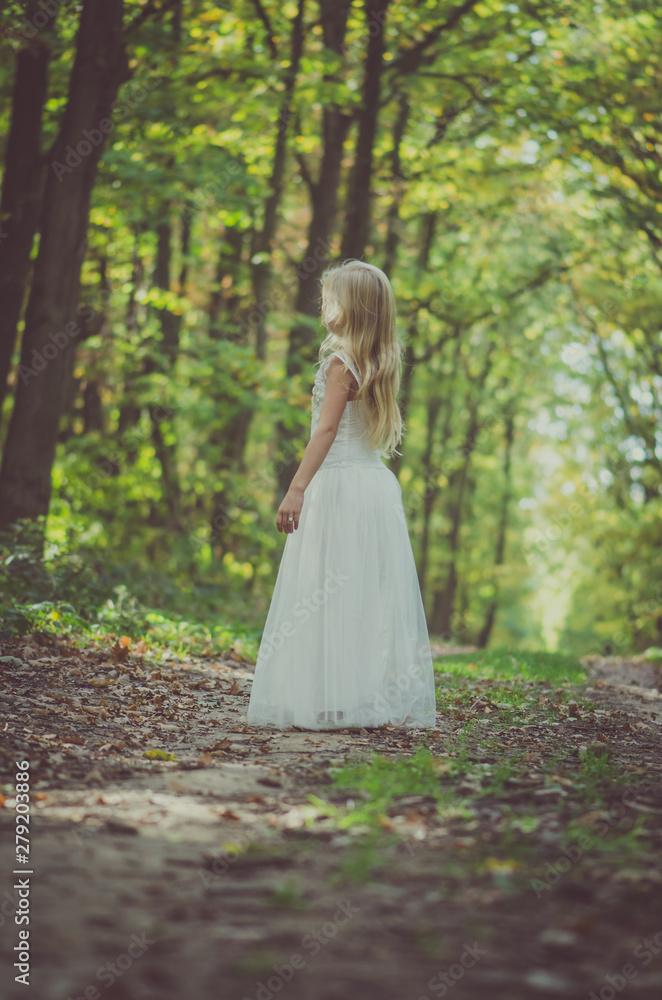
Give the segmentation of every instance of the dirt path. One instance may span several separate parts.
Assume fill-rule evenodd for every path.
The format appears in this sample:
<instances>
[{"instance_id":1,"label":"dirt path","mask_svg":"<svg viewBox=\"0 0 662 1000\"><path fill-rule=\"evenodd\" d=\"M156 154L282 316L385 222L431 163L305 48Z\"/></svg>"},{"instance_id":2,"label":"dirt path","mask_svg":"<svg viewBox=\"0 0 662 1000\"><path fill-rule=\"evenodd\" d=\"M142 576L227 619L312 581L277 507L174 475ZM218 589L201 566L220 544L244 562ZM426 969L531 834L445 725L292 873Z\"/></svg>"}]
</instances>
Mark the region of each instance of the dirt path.
<instances>
[{"instance_id":1,"label":"dirt path","mask_svg":"<svg viewBox=\"0 0 662 1000\"><path fill-rule=\"evenodd\" d=\"M662 985L662 923L660 855L662 836L661 679L626 661L591 661L587 691L598 711L496 732L495 761L523 748L531 757L531 782L514 778L507 799L486 795L441 817L424 796L406 796L384 821L384 836L377 841L359 827L338 828L332 804L346 806L348 795L330 784L329 767L347 758L405 757L425 740L442 760L463 722L442 714L432 735L398 729L325 733L251 731L244 722L252 668L238 657L152 664L121 647L82 651L35 635L1 651L22 662L2 662L2 780L12 786L15 760L30 760L30 988L14 984L15 906L14 802L7 787L0 822L3 885L0 948L7 997L155 1000L269 1000L280 993L294 1000L420 1000L448 995L456 998L522 1000L556 996L610 999L617 995L659 998ZM570 857L559 847L568 770L553 784L535 779L536 760L562 748L570 760L599 741L629 777L611 796L621 807L606 814L610 834L629 818L645 817L650 827L647 849L626 865L589 846ZM505 817L532 808L536 811L536 850L531 855L504 840ZM330 803L328 810L310 803L311 793ZM579 818L594 831L599 816Z\"/></svg>"}]
</instances>

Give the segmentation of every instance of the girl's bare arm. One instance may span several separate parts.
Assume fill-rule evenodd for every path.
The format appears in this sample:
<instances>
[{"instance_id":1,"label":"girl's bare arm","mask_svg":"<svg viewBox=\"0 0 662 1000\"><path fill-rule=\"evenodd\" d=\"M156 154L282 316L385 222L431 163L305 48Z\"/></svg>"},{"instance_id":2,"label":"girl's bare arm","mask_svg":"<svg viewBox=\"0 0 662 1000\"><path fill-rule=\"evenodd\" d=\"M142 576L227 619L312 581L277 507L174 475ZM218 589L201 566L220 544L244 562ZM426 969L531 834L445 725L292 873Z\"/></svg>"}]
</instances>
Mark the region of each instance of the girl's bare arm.
<instances>
[{"instance_id":1,"label":"girl's bare arm","mask_svg":"<svg viewBox=\"0 0 662 1000\"><path fill-rule=\"evenodd\" d=\"M322 464L336 436L338 428L351 386L349 380L354 380L351 373L347 373L340 358L333 356L329 363L326 376L326 387L318 424L307 446L301 462L288 491L279 508L276 521L278 530L290 533L298 528L305 490ZM287 519L291 516L295 519L291 522Z\"/></svg>"}]
</instances>

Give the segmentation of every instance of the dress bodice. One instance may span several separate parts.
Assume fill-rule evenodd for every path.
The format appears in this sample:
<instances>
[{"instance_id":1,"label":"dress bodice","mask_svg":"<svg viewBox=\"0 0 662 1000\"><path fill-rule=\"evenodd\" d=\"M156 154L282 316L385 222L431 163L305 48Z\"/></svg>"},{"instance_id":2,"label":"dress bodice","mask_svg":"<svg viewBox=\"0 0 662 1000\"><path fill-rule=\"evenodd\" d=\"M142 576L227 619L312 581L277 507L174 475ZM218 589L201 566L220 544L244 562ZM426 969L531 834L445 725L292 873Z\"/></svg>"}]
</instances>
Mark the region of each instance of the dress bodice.
<instances>
[{"instance_id":1,"label":"dress bodice","mask_svg":"<svg viewBox=\"0 0 662 1000\"><path fill-rule=\"evenodd\" d=\"M368 444L368 428L364 402L360 400L347 401L340 420L336 436L320 468L343 467L350 465L356 465L386 468L379 451ZM312 407L311 436L315 431L318 424L326 387L326 374L331 357L336 355L344 361L360 385L361 379L357 367L345 351L337 351L323 359L316 374L312 394Z\"/></svg>"}]
</instances>

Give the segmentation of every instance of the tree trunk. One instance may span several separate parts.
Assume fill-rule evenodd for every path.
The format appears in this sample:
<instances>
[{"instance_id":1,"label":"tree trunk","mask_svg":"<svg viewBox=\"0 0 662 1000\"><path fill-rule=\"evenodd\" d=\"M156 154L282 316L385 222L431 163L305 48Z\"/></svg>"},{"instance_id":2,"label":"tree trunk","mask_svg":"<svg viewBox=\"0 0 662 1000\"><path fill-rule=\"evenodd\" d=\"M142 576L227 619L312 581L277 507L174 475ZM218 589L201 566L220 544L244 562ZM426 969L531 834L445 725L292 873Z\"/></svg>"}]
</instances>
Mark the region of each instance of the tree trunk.
<instances>
[{"instance_id":1,"label":"tree trunk","mask_svg":"<svg viewBox=\"0 0 662 1000\"><path fill-rule=\"evenodd\" d=\"M456 498L452 508L451 530L449 540L449 558L447 578L445 587L435 592L432 614L431 629L434 633L448 637L452 635L451 624L458 581L457 562L459 550L459 536L463 510L463 503L469 466L473 447L469 443L477 430L476 410L474 409L470 418L469 430L465 442L465 458L462 466L452 478L458 480Z\"/></svg>"},{"instance_id":2,"label":"tree trunk","mask_svg":"<svg viewBox=\"0 0 662 1000\"><path fill-rule=\"evenodd\" d=\"M410 110L409 102L404 94L399 96L399 110L394 129L393 146L391 156L391 170L393 190L392 200L387 215L387 231L382 269L389 278L395 265L400 235L399 231L400 219L399 212L405 188L405 179L402 174L400 155L400 150L406 127Z\"/></svg>"},{"instance_id":3,"label":"tree trunk","mask_svg":"<svg viewBox=\"0 0 662 1000\"><path fill-rule=\"evenodd\" d=\"M428 456L428 447L425 454L424 461L426 490L424 495L423 514L423 526L421 546L421 554L419 566L419 583L424 602L429 562L428 551L431 519L437 493L436 483L431 485L433 462L433 450ZM453 394L448 388L445 395L441 386L439 398L441 403L439 410L443 406L445 413L441 434L441 448L440 465L443 469L445 457L445 446L451 435L451 423L454 410L453 401ZM455 350L453 359L452 372L456 370L462 342L462 332L460 327L455 327ZM434 413L434 420L435 424L438 413Z\"/></svg>"},{"instance_id":4,"label":"tree trunk","mask_svg":"<svg viewBox=\"0 0 662 1000\"><path fill-rule=\"evenodd\" d=\"M170 219L170 204L162 206L162 215L156 227L157 241L157 249L153 280L155 287L167 291L171 290L170 274L171 270L172 246L172 227ZM157 310L162 334L160 349L163 353L163 357L157 363L153 357L149 358L149 371L161 369L166 372L170 370L178 355L181 318L166 307Z\"/></svg>"},{"instance_id":5,"label":"tree trunk","mask_svg":"<svg viewBox=\"0 0 662 1000\"><path fill-rule=\"evenodd\" d=\"M64 398L58 436L57 443L64 443L76 434L75 426L77 417L83 414L84 422L83 434L88 432L85 413L86 399L82 408L76 409L76 403L79 397L81 386L84 381L89 385L89 378L82 377L74 378L73 364L68 372L64 392ZM111 286L108 274L108 258L104 255L98 260L99 280L99 289L103 294L102 303L98 310L90 310L93 314L92 318L87 321L84 329L78 339L79 343L93 336L103 335L104 329L108 323L106 307L110 298ZM99 396L97 401L101 406L101 400Z\"/></svg>"},{"instance_id":6,"label":"tree trunk","mask_svg":"<svg viewBox=\"0 0 662 1000\"><path fill-rule=\"evenodd\" d=\"M41 154L42 113L47 91L48 69L51 52L47 43L38 35L35 41L20 49L17 56L12 103L11 122L7 142L5 168L0 205L0 357L0 420L17 334L17 328L23 305L30 268L30 257L38 224L43 190L45 162Z\"/></svg>"},{"instance_id":7,"label":"tree trunk","mask_svg":"<svg viewBox=\"0 0 662 1000\"><path fill-rule=\"evenodd\" d=\"M406 427L411 400L413 376L415 368L415 358L413 350L413 343L416 334L415 315L410 322L404 351L400 391L399 406L406 433ZM389 462L389 468L399 480L404 454L404 440L399 447L399 453L394 453Z\"/></svg>"},{"instance_id":8,"label":"tree trunk","mask_svg":"<svg viewBox=\"0 0 662 1000\"><path fill-rule=\"evenodd\" d=\"M368 240L370 220L370 192L373 150L378 118L383 58L386 45L384 25L390 0L366 0L364 4L368 29L368 39L362 91L362 100L355 156L348 192L345 225L341 254L342 258L361 258Z\"/></svg>"},{"instance_id":9,"label":"tree trunk","mask_svg":"<svg viewBox=\"0 0 662 1000\"><path fill-rule=\"evenodd\" d=\"M286 368L288 380L301 372L304 365L314 362L315 321L319 315L319 278L330 257L330 243L336 222L338 193L341 175L344 143L352 118L331 102L323 108L323 153L318 181L307 178L311 196L312 214L305 257L297 270L298 285L294 311L298 317L290 331ZM321 20L325 47L342 56L348 15L352 0L320 0ZM285 494L298 465L297 460L292 457L292 430L280 424L277 431L278 503ZM328 75L324 79L331 83L335 77Z\"/></svg>"},{"instance_id":10,"label":"tree trunk","mask_svg":"<svg viewBox=\"0 0 662 1000\"><path fill-rule=\"evenodd\" d=\"M225 310L229 322L233 322L232 312L240 299L235 292L238 273L241 259L245 232L233 226L226 226L219 246L214 283L209 299L207 308L208 324L208 332L211 339L223 339L228 336L223 330L223 310ZM232 291L226 295L224 291L223 282L226 277L230 277L232 284Z\"/></svg>"},{"instance_id":11,"label":"tree trunk","mask_svg":"<svg viewBox=\"0 0 662 1000\"><path fill-rule=\"evenodd\" d=\"M83 390L83 406L82 413L84 426L83 433L86 434L97 432L103 435L105 432L105 428L103 406L97 381L93 379L88 379Z\"/></svg>"},{"instance_id":12,"label":"tree trunk","mask_svg":"<svg viewBox=\"0 0 662 1000\"><path fill-rule=\"evenodd\" d=\"M182 258L178 280L178 293L181 298L185 297L188 279L189 267L188 256L190 252L191 243L192 211L186 210L181 213L181 250Z\"/></svg>"},{"instance_id":13,"label":"tree trunk","mask_svg":"<svg viewBox=\"0 0 662 1000\"><path fill-rule=\"evenodd\" d=\"M469 418L462 451L464 458L462 465L451 478L458 480L456 495L451 511L451 530L449 540L449 562L446 586L435 591L432 614L431 631L446 636L452 635L452 622L458 578L457 566L460 544L460 530L463 514L463 506L472 456L480 427L478 413L486 380L491 369L494 346L493 341L488 348L483 367L477 379L471 380L476 383L472 401L470 405Z\"/></svg>"},{"instance_id":14,"label":"tree trunk","mask_svg":"<svg viewBox=\"0 0 662 1000\"><path fill-rule=\"evenodd\" d=\"M184 525L181 510L181 492L177 468L176 444L167 442L157 415L161 408L157 402L153 402L148 408L152 422L151 435L157 459L161 468L162 495L167 509L167 526L171 531L184 532ZM181 318L166 307L158 310L162 336L158 361L152 354L146 357L143 366L143 374L149 374L160 370L166 374L170 373L178 357ZM157 252L153 280L156 287L166 291L171 291L172 229L170 218L170 206L167 202L162 208L161 217L157 224ZM188 228L184 227L182 234L185 243L189 237ZM174 413L168 419L174 419Z\"/></svg>"},{"instance_id":15,"label":"tree trunk","mask_svg":"<svg viewBox=\"0 0 662 1000\"><path fill-rule=\"evenodd\" d=\"M514 438L515 417L513 412L509 410L505 419L505 447L503 468L504 480L504 486L501 504L494 563L495 568L502 566L504 561L506 539L510 501L512 493L511 472L512 453ZM477 639L477 644L481 649L487 646L494 623L498 606L498 583L495 579L495 595L488 605L484 623Z\"/></svg>"},{"instance_id":16,"label":"tree trunk","mask_svg":"<svg viewBox=\"0 0 662 1000\"><path fill-rule=\"evenodd\" d=\"M110 117L120 83L129 76L122 32L123 0L85 0L82 9L66 110L54 145L45 185L40 244L26 314L16 397L0 470L0 528L22 519L48 515L51 492L51 476L64 394L73 362L76 339L81 333L78 305L81 269L85 252L91 194L107 133L112 125Z\"/></svg>"},{"instance_id":17,"label":"tree trunk","mask_svg":"<svg viewBox=\"0 0 662 1000\"><path fill-rule=\"evenodd\" d=\"M254 328L256 355L260 359L264 359L266 344L266 320L269 310L268 294L272 273L271 256L273 239L275 235L279 208L282 197L287 146L287 131L296 81L303 48L303 17L305 0L298 0L297 12L293 20L289 66L284 81L284 91L278 120L269 196L266 201L262 229L255 231L251 253L252 275L254 306Z\"/></svg>"},{"instance_id":18,"label":"tree trunk","mask_svg":"<svg viewBox=\"0 0 662 1000\"><path fill-rule=\"evenodd\" d=\"M138 455L137 440L139 434L136 429L141 417L141 408L135 400L136 395L133 385L133 375L128 373L124 384L116 434L117 439L123 443L128 463L134 463ZM138 334L141 318L144 312L144 306L140 305L137 299L137 293L144 282L144 265L139 253L140 239L144 226L134 227L134 236L131 283L124 324L127 330L134 335Z\"/></svg>"},{"instance_id":19,"label":"tree trunk","mask_svg":"<svg viewBox=\"0 0 662 1000\"><path fill-rule=\"evenodd\" d=\"M410 317L404 355L400 399L400 409L402 418L406 425L412 393L412 381L415 365L414 347L417 335L417 312L415 311ZM427 270L435 232L437 215L434 211L424 215L422 222L422 235L418 258L418 272ZM389 466L398 479L400 476L403 454L392 456Z\"/></svg>"},{"instance_id":20,"label":"tree trunk","mask_svg":"<svg viewBox=\"0 0 662 1000\"><path fill-rule=\"evenodd\" d=\"M432 483L432 461L434 450L434 440L438 416L442 406L442 397L436 394L428 403L428 424L426 445L422 463L425 489L423 499L423 526L418 574L420 593L425 593L428 562L429 528L434 497L437 485Z\"/></svg>"},{"instance_id":21,"label":"tree trunk","mask_svg":"<svg viewBox=\"0 0 662 1000\"><path fill-rule=\"evenodd\" d=\"M227 486L244 467L244 455L254 410L251 406L237 403L235 398L230 396L225 399L226 420L220 413L210 433L208 444L218 456L214 470L224 484L213 493L209 515L209 540L214 557L220 563L224 555L235 548L235 537L229 512L233 502L232 491ZM238 333L234 331L240 297L236 291L243 245L248 232L226 226L217 261L215 286L208 303L209 335L211 340L243 341L242 323ZM230 276L232 290L225 296L223 280ZM257 397L260 387L256 382L251 388Z\"/></svg>"},{"instance_id":22,"label":"tree trunk","mask_svg":"<svg viewBox=\"0 0 662 1000\"><path fill-rule=\"evenodd\" d=\"M223 457L218 467L221 471L230 469L233 475L244 471L245 466L244 457L253 411L247 407L242 407L211 441L219 447ZM232 520L229 514L233 501L231 492L225 485L214 493L210 518L210 539L213 553L219 563L227 552L236 550L236 533L232 528Z\"/></svg>"}]
</instances>

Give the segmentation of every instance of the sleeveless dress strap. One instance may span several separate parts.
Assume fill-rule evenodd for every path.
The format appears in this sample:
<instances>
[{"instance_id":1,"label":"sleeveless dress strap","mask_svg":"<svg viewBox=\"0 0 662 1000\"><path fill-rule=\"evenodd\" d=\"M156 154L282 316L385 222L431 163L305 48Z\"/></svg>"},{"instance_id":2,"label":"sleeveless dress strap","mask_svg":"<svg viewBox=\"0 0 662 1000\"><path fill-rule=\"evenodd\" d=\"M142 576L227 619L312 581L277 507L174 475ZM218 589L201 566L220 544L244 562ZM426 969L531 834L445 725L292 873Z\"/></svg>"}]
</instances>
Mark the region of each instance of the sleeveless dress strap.
<instances>
[{"instance_id":1,"label":"sleeveless dress strap","mask_svg":"<svg viewBox=\"0 0 662 1000\"><path fill-rule=\"evenodd\" d=\"M362 381L357 367L347 353L343 351L337 351L333 354L340 357L350 370L356 379L358 385L360 386Z\"/></svg>"}]
</instances>

